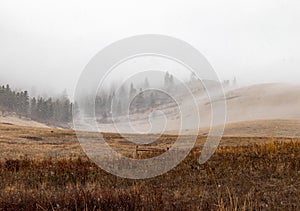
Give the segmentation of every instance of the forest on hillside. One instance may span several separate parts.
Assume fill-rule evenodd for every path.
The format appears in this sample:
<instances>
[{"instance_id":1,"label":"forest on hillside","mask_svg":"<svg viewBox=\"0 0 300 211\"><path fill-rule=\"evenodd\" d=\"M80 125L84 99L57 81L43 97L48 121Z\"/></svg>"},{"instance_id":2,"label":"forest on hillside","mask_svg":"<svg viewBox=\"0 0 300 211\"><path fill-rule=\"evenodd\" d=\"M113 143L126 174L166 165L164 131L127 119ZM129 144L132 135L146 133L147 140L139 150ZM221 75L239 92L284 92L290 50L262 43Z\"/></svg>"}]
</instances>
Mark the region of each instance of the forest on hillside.
<instances>
[{"instance_id":1,"label":"forest on hillside","mask_svg":"<svg viewBox=\"0 0 300 211\"><path fill-rule=\"evenodd\" d=\"M118 89L111 89L97 94L95 99L87 94L83 98L84 103L81 108L81 111L84 112L84 116L89 117L96 115L97 120L101 123L107 123L112 121L112 113L116 116L122 116L129 113L142 113L163 105L171 104L174 99L169 95L180 91L180 85L174 79L173 75L167 72L163 75L164 83L161 88L161 91L153 90L149 89L151 86L146 76L143 83L138 86L132 83L128 87L122 86ZM21 117L25 117L40 122L53 125L63 123L63 124L71 122L73 118L73 115L77 115L79 111L77 102L71 102L66 93L56 98L35 97L31 97L28 91L15 91L8 85L4 86L0 86L0 115L4 116L11 114L15 114ZM191 79L186 83L193 83L196 79L191 74ZM223 82L223 86L229 86L230 82L229 80ZM236 84L236 79L234 79L233 84Z\"/></svg>"},{"instance_id":2,"label":"forest on hillside","mask_svg":"<svg viewBox=\"0 0 300 211\"><path fill-rule=\"evenodd\" d=\"M21 117L26 117L36 121L47 123L51 124L56 122L59 123L69 123L72 119L72 109L73 103L71 103L67 96L63 96L59 98L55 99L51 98L35 97L30 97L28 91L15 91L8 85L4 86L4 85L0 87L0 111L2 116L8 115L13 113Z\"/></svg>"},{"instance_id":3,"label":"forest on hillside","mask_svg":"<svg viewBox=\"0 0 300 211\"><path fill-rule=\"evenodd\" d=\"M4 116L12 114L18 115L20 117L25 117L37 121L49 124L62 123L68 123L72 121L73 113L73 108L76 115L78 111L77 103L71 102L67 95L64 94L60 97L55 98L49 97L50 98L40 97L31 97L29 91L16 91L7 84L6 86L0 86L0 115ZM83 109L86 108L85 113L89 116L93 116L93 111L89 105L95 105L95 115L104 122L110 119L112 111L114 111L116 115L121 115L125 114L126 109L124 105L128 104L128 102L131 102L130 111L134 113L141 112L150 107L154 107L168 102L168 97L166 97L164 93L158 93L151 91L142 91L150 87L148 79L146 77L144 83L141 87L136 87L132 82L129 87L122 87L117 91L112 89L110 92L97 93L96 99L92 99L88 94L84 96L86 104ZM164 79L165 83L163 89L168 90L174 88L174 82L173 75L166 72Z\"/></svg>"}]
</instances>

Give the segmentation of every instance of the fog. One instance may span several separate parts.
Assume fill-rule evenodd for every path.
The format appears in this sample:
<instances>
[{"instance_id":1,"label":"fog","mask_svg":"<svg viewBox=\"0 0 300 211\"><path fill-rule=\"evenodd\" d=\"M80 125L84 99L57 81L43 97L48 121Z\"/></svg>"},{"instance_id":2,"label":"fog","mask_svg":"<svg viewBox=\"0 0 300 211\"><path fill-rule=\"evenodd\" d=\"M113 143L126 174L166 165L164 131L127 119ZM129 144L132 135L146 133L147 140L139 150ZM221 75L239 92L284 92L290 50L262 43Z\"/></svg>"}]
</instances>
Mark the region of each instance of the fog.
<instances>
[{"instance_id":1,"label":"fog","mask_svg":"<svg viewBox=\"0 0 300 211\"><path fill-rule=\"evenodd\" d=\"M300 77L300 2L296 0L266 0L240 1L236 0L220 1L215 0L202 2L198 1L109 1L105 2L95 1L46 1L30 0L26 1L0 1L0 84L10 83L12 87L28 89L31 93L46 94L61 93L65 88L72 97L78 79L83 69L94 55L106 46L118 40L138 34L162 34L175 37L189 43L200 51L207 59L214 68L221 80L237 78L239 84L249 84L267 82L281 82L300 83Z\"/></svg>"}]
</instances>

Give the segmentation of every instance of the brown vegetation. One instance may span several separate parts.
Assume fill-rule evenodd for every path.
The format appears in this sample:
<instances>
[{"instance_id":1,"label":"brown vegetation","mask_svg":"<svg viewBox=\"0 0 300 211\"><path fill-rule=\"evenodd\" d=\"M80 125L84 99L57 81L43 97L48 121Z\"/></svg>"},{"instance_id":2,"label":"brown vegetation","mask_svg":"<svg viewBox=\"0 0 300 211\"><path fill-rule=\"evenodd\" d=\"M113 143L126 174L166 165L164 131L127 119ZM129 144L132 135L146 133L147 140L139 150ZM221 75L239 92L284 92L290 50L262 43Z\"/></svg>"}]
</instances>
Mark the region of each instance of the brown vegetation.
<instances>
[{"instance_id":1,"label":"brown vegetation","mask_svg":"<svg viewBox=\"0 0 300 211\"><path fill-rule=\"evenodd\" d=\"M205 165L200 165L197 161L201 147L195 148L183 162L170 172L152 179L140 180L123 179L109 174L102 170L86 158L77 148L72 152L69 145L73 144L71 131L40 129L33 129L30 136L19 130L14 131L20 137L19 141L29 137L40 137L26 139L35 147L39 145L41 150L47 145L51 146L48 150L54 149L52 143L56 135L58 146L62 143L62 138L65 142L65 155L61 156L61 150L43 158L39 156L30 158L22 157L2 157L0 164L0 210L156 210L160 209L173 210L252 210L263 209L272 210L276 209L296 210L300 208L300 142L296 139L286 139L269 138L265 144L265 139L250 143L256 138L248 138L246 146L222 145ZM157 152L142 151L141 157L155 156ZM1 132L1 145L8 144L15 140L9 139L6 144L2 142L5 135L9 138L7 134ZM107 138L120 139L117 134L107 134ZM228 136L224 142L238 141L237 136L231 140ZM13 130L14 126L7 125L0 127ZM171 143L172 137L164 136L163 138ZM242 143L245 138L239 138ZM35 142L36 146L31 143Z\"/></svg>"}]
</instances>

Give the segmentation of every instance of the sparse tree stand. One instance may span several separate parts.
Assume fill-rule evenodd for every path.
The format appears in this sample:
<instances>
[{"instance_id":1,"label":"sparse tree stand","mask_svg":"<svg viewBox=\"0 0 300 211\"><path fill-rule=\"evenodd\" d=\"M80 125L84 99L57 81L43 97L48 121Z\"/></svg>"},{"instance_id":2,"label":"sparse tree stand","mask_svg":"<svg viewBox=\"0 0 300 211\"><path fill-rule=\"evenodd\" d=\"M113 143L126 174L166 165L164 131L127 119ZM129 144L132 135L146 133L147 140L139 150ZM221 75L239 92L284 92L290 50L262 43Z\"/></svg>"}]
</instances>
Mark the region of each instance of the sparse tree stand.
<instances>
[{"instance_id":1,"label":"sparse tree stand","mask_svg":"<svg viewBox=\"0 0 300 211\"><path fill-rule=\"evenodd\" d=\"M99 121L103 123L107 123L111 121L111 115L112 113L118 116L122 116L127 112L126 109L129 109L124 105L129 105L130 113L143 112L158 106L169 103L171 99L165 94L156 92L149 89L150 85L147 77L145 77L144 82L137 87L131 82L128 90L123 84L119 89L111 88L109 93L104 91L96 96L95 103L95 111ZM171 91L173 92L176 87L173 75L166 72L164 76L164 86L161 88L169 92ZM90 110L91 105L87 102L91 101L89 96L85 96L86 100L85 99L86 105L85 114L92 115L89 110Z\"/></svg>"}]
</instances>

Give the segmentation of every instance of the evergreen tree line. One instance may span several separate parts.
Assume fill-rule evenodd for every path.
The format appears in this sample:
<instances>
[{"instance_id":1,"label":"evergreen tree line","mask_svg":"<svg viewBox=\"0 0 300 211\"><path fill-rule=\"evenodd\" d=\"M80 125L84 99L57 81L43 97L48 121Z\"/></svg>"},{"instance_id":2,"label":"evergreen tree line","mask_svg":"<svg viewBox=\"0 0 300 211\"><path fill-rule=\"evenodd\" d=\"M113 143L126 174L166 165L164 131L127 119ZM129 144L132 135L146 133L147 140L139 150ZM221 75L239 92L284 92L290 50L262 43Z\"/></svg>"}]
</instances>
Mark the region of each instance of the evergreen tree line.
<instances>
[{"instance_id":1,"label":"evergreen tree line","mask_svg":"<svg viewBox=\"0 0 300 211\"><path fill-rule=\"evenodd\" d=\"M26 91L22 92L24 91L18 92L12 91L9 85L5 85L7 86L1 86L0 89L0 110L2 113L3 114L6 112L14 112L20 115L27 115L29 110L29 99L28 92Z\"/></svg>"},{"instance_id":2,"label":"evergreen tree line","mask_svg":"<svg viewBox=\"0 0 300 211\"><path fill-rule=\"evenodd\" d=\"M25 116L37 121L44 122L57 122L66 123L72 120L72 107L73 105L68 98L64 96L58 99L54 100L52 98L34 97L30 98L28 92L29 91L23 91L17 92L12 90L9 85L0 87L0 110L2 115L5 115L5 113L11 113L13 112L21 116Z\"/></svg>"},{"instance_id":3,"label":"evergreen tree line","mask_svg":"<svg viewBox=\"0 0 300 211\"><path fill-rule=\"evenodd\" d=\"M102 122L108 122L112 115L121 116L125 114L129 111L131 113L140 113L153 108L166 104L168 104L171 100L169 96L162 92L147 90L150 86L147 76L143 83L138 86L133 83L130 84L129 87L121 86L118 90L112 89L108 92L104 92L98 93L95 100L91 97L85 95L83 102L85 103L83 107L85 115L92 117L94 115L94 111L97 118ZM176 89L174 80L173 75L166 72L164 78L164 84L162 89L168 92ZM95 104L95 110L91 109Z\"/></svg>"}]
</instances>

